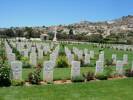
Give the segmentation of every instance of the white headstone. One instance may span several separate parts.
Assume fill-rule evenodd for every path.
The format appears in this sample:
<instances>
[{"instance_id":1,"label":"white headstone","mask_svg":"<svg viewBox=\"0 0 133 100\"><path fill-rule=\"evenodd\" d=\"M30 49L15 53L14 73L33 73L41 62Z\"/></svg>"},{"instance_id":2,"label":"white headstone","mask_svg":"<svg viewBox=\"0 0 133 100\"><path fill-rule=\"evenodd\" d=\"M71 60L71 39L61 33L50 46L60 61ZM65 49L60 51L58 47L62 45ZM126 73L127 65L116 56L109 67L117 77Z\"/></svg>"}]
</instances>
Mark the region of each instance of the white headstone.
<instances>
[{"instance_id":1,"label":"white headstone","mask_svg":"<svg viewBox=\"0 0 133 100\"><path fill-rule=\"evenodd\" d=\"M22 62L18 61L14 61L12 62L11 62L12 76L13 80L22 80Z\"/></svg>"},{"instance_id":2,"label":"white headstone","mask_svg":"<svg viewBox=\"0 0 133 100\"><path fill-rule=\"evenodd\" d=\"M128 64L128 56L129 55L125 54L123 56L123 64Z\"/></svg>"},{"instance_id":3,"label":"white headstone","mask_svg":"<svg viewBox=\"0 0 133 100\"><path fill-rule=\"evenodd\" d=\"M116 66L116 72L121 75L123 74L123 61L117 61Z\"/></svg>"},{"instance_id":4,"label":"white headstone","mask_svg":"<svg viewBox=\"0 0 133 100\"><path fill-rule=\"evenodd\" d=\"M26 58L30 57L28 55L28 49L25 49L24 52L24 57L28 57Z\"/></svg>"},{"instance_id":5,"label":"white headstone","mask_svg":"<svg viewBox=\"0 0 133 100\"><path fill-rule=\"evenodd\" d=\"M85 54L84 64L90 64L90 54Z\"/></svg>"},{"instance_id":6,"label":"white headstone","mask_svg":"<svg viewBox=\"0 0 133 100\"><path fill-rule=\"evenodd\" d=\"M116 64L117 58L116 54L112 54L113 65L114 64Z\"/></svg>"},{"instance_id":7,"label":"white headstone","mask_svg":"<svg viewBox=\"0 0 133 100\"><path fill-rule=\"evenodd\" d=\"M132 66L131 70L133 71L133 60L132 62Z\"/></svg>"},{"instance_id":8,"label":"white headstone","mask_svg":"<svg viewBox=\"0 0 133 100\"><path fill-rule=\"evenodd\" d=\"M90 57L93 58L94 58L94 51L90 51Z\"/></svg>"},{"instance_id":9,"label":"white headstone","mask_svg":"<svg viewBox=\"0 0 133 100\"><path fill-rule=\"evenodd\" d=\"M53 80L53 76L54 62L52 61L45 61L43 65L44 66L43 73L43 77L44 81L48 82L52 82Z\"/></svg>"},{"instance_id":10,"label":"white headstone","mask_svg":"<svg viewBox=\"0 0 133 100\"><path fill-rule=\"evenodd\" d=\"M71 78L74 78L80 76L80 62L78 61L72 61L72 62L71 66L72 64L71 71Z\"/></svg>"},{"instance_id":11,"label":"white headstone","mask_svg":"<svg viewBox=\"0 0 133 100\"><path fill-rule=\"evenodd\" d=\"M31 52L30 57L30 64L35 66L36 68L37 64L37 54L35 52Z\"/></svg>"},{"instance_id":12,"label":"white headstone","mask_svg":"<svg viewBox=\"0 0 133 100\"><path fill-rule=\"evenodd\" d=\"M42 59L43 57L43 50L39 49L38 52L38 59Z\"/></svg>"},{"instance_id":13,"label":"white headstone","mask_svg":"<svg viewBox=\"0 0 133 100\"><path fill-rule=\"evenodd\" d=\"M96 65L95 74L99 73L103 73L104 67L104 62L102 61L96 61Z\"/></svg>"},{"instance_id":14,"label":"white headstone","mask_svg":"<svg viewBox=\"0 0 133 100\"><path fill-rule=\"evenodd\" d=\"M104 55L105 54L101 53L99 55L99 61L103 61L104 63Z\"/></svg>"},{"instance_id":15,"label":"white headstone","mask_svg":"<svg viewBox=\"0 0 133 100\"><path fill-rule=\"evenodd\" d=\"M74 59L74 55L72 54L67 54L68 64L71 65L71 63Z\"/></svg>"},{"instance_id":16,"label":"white headstone","mask_svg":"<svg viewBox=\"0 0 133 100\"><path fill-rule=\"evenodd\" d=\"M7 57L10 65L11 62L16 60L16 57L14 53L9 53L8 52Z\"/></svg>"}]
</instances>

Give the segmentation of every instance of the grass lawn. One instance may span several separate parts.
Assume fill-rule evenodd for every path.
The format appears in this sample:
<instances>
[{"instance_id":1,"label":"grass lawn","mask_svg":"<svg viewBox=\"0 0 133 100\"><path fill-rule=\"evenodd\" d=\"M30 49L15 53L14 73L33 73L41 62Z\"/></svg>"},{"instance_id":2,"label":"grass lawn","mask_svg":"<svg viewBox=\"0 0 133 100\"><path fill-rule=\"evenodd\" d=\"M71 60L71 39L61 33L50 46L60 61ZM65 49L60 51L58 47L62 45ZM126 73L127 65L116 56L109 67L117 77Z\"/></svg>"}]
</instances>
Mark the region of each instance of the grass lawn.
<instances>
[{"instance_id":1,"label":"grass lawn","mask_svg":"<svg viewBox=\"0 0 133 100\"><path fill-rule=\"evenodd\" d=\"M0 100L133 100L133 78L126 78L128 79L114 80L102 81L86 83L77 83L61 85L45 85L39 86L21 87L14 87L4 88L0 88Z\"/></svg>"}]
</instances>

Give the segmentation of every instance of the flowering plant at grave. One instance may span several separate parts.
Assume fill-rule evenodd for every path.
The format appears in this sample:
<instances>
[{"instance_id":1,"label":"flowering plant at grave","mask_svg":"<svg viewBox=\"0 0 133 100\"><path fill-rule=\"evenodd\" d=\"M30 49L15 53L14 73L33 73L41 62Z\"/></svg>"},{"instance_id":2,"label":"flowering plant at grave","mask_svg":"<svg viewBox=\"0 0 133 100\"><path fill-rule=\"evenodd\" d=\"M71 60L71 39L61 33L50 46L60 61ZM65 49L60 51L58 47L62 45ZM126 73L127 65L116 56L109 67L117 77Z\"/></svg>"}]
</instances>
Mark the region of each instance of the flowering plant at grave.
<instances>
[{"instance_id":1,"label":"flowering plant at grave","mask_svg":"<svg viewBox=\"0 0 133 100\"><path fill-rule=\"evenodd\" d=\"M1 63L0 64L0 86L10 86L11 85L10 74L10 67L9 69L8 64L4 63L5 64Z\"/></svg>"},{"instance_id":2,"label":"flowering plant at grave","mask_svg":"<svg viewBox=\"0 0 133 100\"><path fill-rule=\"evenodd\" d=\"M94 72L87 72L89 73L84 73L82 74L83 76L86 80L87 81L94 80L95 74L94 76Z\"/></svg>"},{"instance_id":3,"label":"flowering plant at grave","mask_svg":"<svg viewBox=\"0 0 133 100\"><path fill-rule=\"evenodd\" d=\"M3 86L10 86L11 85L10 74L10 69L7 62L6 61L5 52L3 46L4 48L4 44L3 44L1 45L0 46L0 84L1 88Z\"/></svg>"},{"instance_id":4,"label":"flowering plant at grave","mask_svg":"<svg viewBox=\"0 0 133 100\"><path fill-rule=\"evenodd\" d=\"M34 84L39 85L41 80L40 76L41 70L42 69L38 68L32 73L29 73L28 78L30 84Z\"/></svg>"}]
</instances>

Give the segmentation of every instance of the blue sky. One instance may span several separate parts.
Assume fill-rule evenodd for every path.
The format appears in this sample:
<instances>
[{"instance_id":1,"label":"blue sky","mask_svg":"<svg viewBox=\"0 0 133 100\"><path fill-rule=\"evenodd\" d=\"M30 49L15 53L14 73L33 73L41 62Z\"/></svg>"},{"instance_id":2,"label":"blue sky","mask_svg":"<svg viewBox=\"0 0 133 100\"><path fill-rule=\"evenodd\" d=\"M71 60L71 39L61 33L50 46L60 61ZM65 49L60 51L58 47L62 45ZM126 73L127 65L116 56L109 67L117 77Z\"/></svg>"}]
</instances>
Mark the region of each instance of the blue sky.
<instances>
[{"instance_id":1,"label":"blue sky","mask_svg":"<svg viewBox=\"0 0 133 100\"><path fill-rule=\"evenodd\" d=\"M133 0L0 0L0 27L23 26L40 26L44 25L48 26L50 25L65 24L69 24L85 20L92 21L98 21L109 20L121 17L121 16L132 15L133 15Z\"/></svg>"}]
</instances>

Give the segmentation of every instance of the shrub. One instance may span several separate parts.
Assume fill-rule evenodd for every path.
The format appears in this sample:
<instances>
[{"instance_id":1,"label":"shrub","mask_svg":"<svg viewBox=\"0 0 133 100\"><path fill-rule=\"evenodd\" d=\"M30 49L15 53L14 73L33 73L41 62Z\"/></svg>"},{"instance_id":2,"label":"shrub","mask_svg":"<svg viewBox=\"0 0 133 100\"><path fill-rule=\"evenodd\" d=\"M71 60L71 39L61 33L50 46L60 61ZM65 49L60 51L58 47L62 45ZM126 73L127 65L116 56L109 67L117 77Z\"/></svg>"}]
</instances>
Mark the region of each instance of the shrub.
<instances>
[{"instance_id":1,"label":"shrub","mask_svg":"<svg viewBox=\"0 0 133 100\"><path fill-rule=\"evenodd\" d=\"M21 57L21 61L24 62L28 62L28 58L26 57Z\"/></svg>"},{"instance_id":2,"label":"shrub","mask_svg":"<svg viewBox=\"0 0 133 100\"><path fill-rule=\"evenodd\" d=\"M81 65L79 66L84 67L85 63L84 65L84 60L82 59L80 59L80 63Z\"/></svg>"},{"instance_id":3,"label":"shrub","mask_svg":"<svg viewBox=\"0 0 133 100\"><path fill-rule=\"evenodd\" d=\"M106 59L105 64L105 65L110 66L113 64L113 60L110 60Z\"/></svg>"},{"instance_id":4,"label":"shrub","mask_svg":"<svg viewBox=\"0 0 133 100\"><path fill-rule=\"evenodd\" d=\"M62 56L66 55L65 54L64 46L65 46L62 42L60 45L59 55Z\"/></svg>"},{"instance_id":5,"label":"shrub","mask_svg":"<svg viewBox=\"0 0 133 100\"><path fill-rule=\"evenodd\" d=\"M112 77L113 71L112 67L110 66L106 66L104 72L106 74L108 78L111 77Z\"/></svg>"},{"instance_id":6,"label":"shrub","mask_svg":"<svg viewBox=\"0 0 133 100\"><path fill-rule=\"evenodd\" d=\"M96 76L96 79L103 80L107 80L108 76L104 73L100 73L96 74L95 78Z\"/></svg>"},{"instance_id":7,"label":"shrub","mask_svg":"<svg viewBox=\"0 0 133 100\"><path fill-rule=\"evenodd\" d=\"M56 62L56 67L60 68L69 67L67 60L65 56L59 56Z\"/></svg>"},{"instance_id":8,"label":"shrub","mask_svg":"<svg viewBox=\"0 0 133 100\"><path fill-rule=\"evenodd\" d=\"M31 64L27 63L23 63L23 68L31 68L33 66Z\"/></svg>"},{"instance_id":9,"label":"shrub","mask_svg":"<svg viewBox=\"0 0 133 100\"><path fill-rule=\"evenodd\" d=\"M11 85L10 74L10 69L7 64L5 64L1 63L0 66L0 85L1 87L6 86L10 86Z\"/></svg>"},{"instance_id":10,"label":"shrub","mask_svg":"<svg viewBox=\"0 0 133 100\"><path fill-rule=\"evenodd\" d=\"M32 73L29 73L28 78L30 84L35 84L39 85L40 83L40 74L41 70L39 69L38 69Z\"/></svg>"},{"instance_id":11,"label":"shrub","mask_svg":"<svg viewBox=\"0 0 133 100\"><path fill-rule=\"evenodd\" d=\"M128 69L125 71L125 75L128 77L133 77L133 71L130 69Z\"/></svg>"},{"instance_id":12,"label":"shrub","mask_svg":"<svg viewBox=\"0 0 133 100\"><path fill-rule=\"evenodd\" d=\"M87 81L94 80L94 76L95 77L93 72L89 72L86 74L83 73L83 76Z\"/></svg>"},{"instance_id":13,"label":"shrub","mask_svg":"<svg viewBox=\"0 0 133 100\"><path fill-rule=\"evenodd\" d=\"M13 80L11 81L12 85L13 86L23 86L25 82L20 80Z\"/></svg>"},{"instance_id":14,"label":"shrub","mask_svg":"<svg viewBox=\"0 0 133 100\"><path fill-rule=\"evenodd\" d=\"M38 60L38 62L36 68L41 68L39 69L43 68L43 60Z\"/></svg>"},{"instance_id":15,"label":"shrub","mask_svg":"<svg viewBox=\"0 0 133 100\"><path fill-rule=\"evenodd\" d=\"M71 81L74 82L84 82L84 77L82 76L78 76L76 77L72 77Z\"/></svg>"},{"instance_id":16,"label":"shrub","mask_svg":"<svg viewBox=\"0 0 133 100\"><path fill-rule=\"evenodd\" d=\"M0 48L0 57L3 57L5 55L4 48L3 50L0 46L1 50Z\"/></svg>"},{"instance_id":17,"label":"shrub","mask_svg":"<svg viewBox=\"0 0 133 100\"><path fill-rule=\"evenodd\" d=\"M17 60L21 60L21 58L22 56L16 48L13 48L13 53L15 53L16 57Z\"/></svg>"},{"instance_id":18,"label":"shrub","mask_svg":"<svg viewBox=\"0 0 133 100\"><path fill-rule=\"evenodd\" d=\"M95 67L95 65L90 63L91 64L82 64L81 67Z\"/></svg>"},{"instance_id":19,"label":"shrub","mask_svg":"<svg viewBox=\"0 0 133 100\"><path fill-rule=\"evenodd\" d=\"M23 64L23 68L31 68L33 66L29 64L29 61L27 57L21 57L21 60Z\"/></svg>"}]
</instances>

